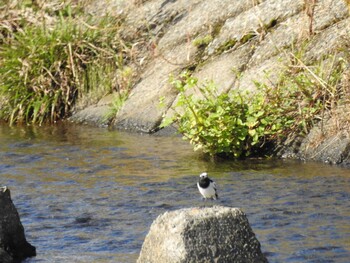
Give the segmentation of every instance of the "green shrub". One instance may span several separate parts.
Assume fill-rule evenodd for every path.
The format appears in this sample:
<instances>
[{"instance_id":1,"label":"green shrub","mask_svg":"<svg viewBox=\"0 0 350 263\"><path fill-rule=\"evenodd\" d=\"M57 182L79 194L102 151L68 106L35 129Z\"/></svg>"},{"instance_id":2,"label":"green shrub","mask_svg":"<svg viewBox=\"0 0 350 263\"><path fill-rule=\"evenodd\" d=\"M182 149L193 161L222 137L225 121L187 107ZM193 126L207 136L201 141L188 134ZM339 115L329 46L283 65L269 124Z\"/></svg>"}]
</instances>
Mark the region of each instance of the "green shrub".
<instances>
[{"instance_id":1,"label":"green shrub","mask_svg":"<svg viewBox=\"0 0 350 263\"><path fill-rule=\"evenodd\" d=\"M237 158L249 155L264 143L264 138L279 131L279 125L271 125L272 117L265 111L267 110L265 98L260 93L251 97L248 93L234 92L217 94L217 89L213 83L208 83L202 86L197 86L197 79L186 73L181 76L181 79L173 79L172 82L179 92L178 100L174 108L176 113L171 120L164 124L166 125L174 121L178 126L179 132L183 134L184 138L189 140L196 150L200 149L204 152L212 156L218 155L231 156ZM190 93L189 89L197 89L201 96L194 96L195 93Z\"/></svg>"},{"instance_id":2,"label":"green shrub","mask_svg":"<svg viewBox=\"0 0 350 263\"><path fill-rule=\"evenodd\" d=\"M313 67L301 66L291 67L282 75L278 85L272 87L261 83L256 83L257 90L251 93L232 90L227 93L218 94L216 86L210 82L203 85L198 85L198 80L186 72L176 79L172 77L171 82L179 93L177 102L173 108L175 112L172 118L164 120L162 127L166 126L173 122L177 124L179 132L193 145L195 150L200 149L211 156L225 156L237 158L253 155L261 155L266 152L268 146L293 134L299 135L307 133L328 107L336 102L340 95L338 89L344 64L333 61L326 71L321 62Z\"/></svg>"}]
</instances>

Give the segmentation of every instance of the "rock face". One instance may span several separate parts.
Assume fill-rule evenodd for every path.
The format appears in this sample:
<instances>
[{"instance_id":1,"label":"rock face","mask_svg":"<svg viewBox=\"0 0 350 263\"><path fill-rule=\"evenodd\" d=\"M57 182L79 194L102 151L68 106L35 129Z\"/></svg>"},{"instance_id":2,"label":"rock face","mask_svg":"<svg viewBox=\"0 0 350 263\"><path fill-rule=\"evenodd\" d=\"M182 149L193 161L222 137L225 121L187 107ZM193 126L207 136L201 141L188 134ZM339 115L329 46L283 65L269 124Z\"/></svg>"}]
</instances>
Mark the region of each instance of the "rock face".
<instances>
[{"instance_id":1,"label":"rock face","mask_svg":"<svg viewBox=\"0 0 350 263\"><path fill-rule=\"evenodd\" d=\"M226 207L217 206L208 208L196 208L182 209L175 211L165 213L157 218L153 223L145 240L137 263L174 263L197 262L232 262L241 263L258 262L263 263L268 261L262 253L260 248L260 244L250 226L246 216L240 209Z\"/></svg>"},{"instance_id":2,"label":"rock face","mask_svg":"<svg viewBox=\"0 0 350 263\"><path fill-rule=\"evenodd\" d=\"M348 113L349 105L342 107L338 107L336 111L332 113L332 117L326 118L312 129L308 135L303 139L299 149L298 158L308 160L321 161L330 164L340 164L343 166L350 167L350 144L349 123L349 118Z\"/></svg>"},{"instance_id":3,"label":"rock face","mask_svg":"<svg viewBox=\"0 0 350 263\"><path fill-rule=\"evenodd\" d=\"M0 206L1 210L0 217L0 262L5 263L9 263L20 262L26 258L36 256L36 251L35 247L28 243L25 238L24 229L20 221L19 215L11 199L10 192L8 188L4 187L0 187Z\"/></svg>"},{"instance_id":4,"label":"rock face","mask_svg":"<svg viewBox=\"0 0 350 263\"><path fill-rule=\"evenodd\" d=\"M342 82L340 86L344 89L345 96L336 108L332 110L331 114L326 114L320 122L315 125L305 137L296 138L292 138L287 142L285 146L281 145L281 151L278 151L277 155L283 158L291 158L304 160L319 161L329 164L336 165L340 165L349 168L350 166L350 137L349 130L350 88L350 63L344 72Z\"/></svg>"},{"instance_id":5,"label":"rock face","mask_svg":"<svg viewBox=\"0 0 350 263\"><path fill-rule=\"evenodd\" d=\"M147 58L148 62L141 73L140 81L134 85L131 95L117 116L114 126L118 128L151 133L157 130L163 115L176 99L177 95L169 84L169 74L176 74L190 67L193 72L201 81L212 80L223 90L235 89L254 90L256 81L273 85L278 81L280 75L285 69L285 62L289 59L288 55L298 43L311 41L305 50L306 63L345 47L344 38L348 33L350 29L349 11L344 0L319 0L314 7L314 14L312 19L308 16L306 0L289 0L277 1L273 0L253 1L207 0L181 1L154 0L132 2L116 0L127 14L128 33L131 37L133 32L138 32L144 28L149 28L145 33L153 36L155 50L153 54L141 53L138 57ZM194 45L195 40L202 39L210 35L210 43L203 46ZM163 96L166 107L159 107L159 100ZM129 2L128 6L124 5Z\"/></svg>"},{"instance_id":6,"label":"rock face","mask_svg":"<svg viewBox=\"0 0 350 263\"><path fill-rule=\"evenodd\" d=\"M76 112L69 120L76 123L82 124L86 124L94 126L103 127L107 127L111 119L107 117L111 109L110 105L112 104L114 99L115 99L115 94L111 94L109 95L104 97L95 105L91 105L83 109Z\"/></svg>"},{"instance_id":7,"label":"rock face","mask_svg":"<svg viewBox=\"0 0 350 263\"><path fill-rule=\"evenodd\" d=\"M136 38L137 42L134 47L135 59L139 69L137 81L133 86L130 96L116 116L111 126L118 129L125 129L138 132L153 133L157 131L163 118L172 114L171 106L176 102L178 94L169 83L169 75L176 75L186 69L190 69L200 82L212 80L216 83L220 92L232 89L254 90L256 82L276 85L297 46L303 46L303 63L307 64L343 50L348 50L350 26L349 0L280 0L239 1L225 0L194 0L190 1L170 0L101 0L92 2L92 10L96 13L124 13L126 26L121 35L128 39ZM343 164L345 156L350 155L350 141L345 128L345 135L339 134L337 144L340 148L341 156L333 156L333 151L328 152L321 149L332 143L333 134L325 132L332 137L323 136L324 146L318 149L319 154L310 153L307 141L303 144L307 146L292 150L303 158ZM93 105L88 109L76 114L75 121L106 125L102 119L108 112L107 106ZM204 45L195 45L202 39L208 39ZM164 106L160 107L160 98ZM140 35L145 36L139 40Z\"/></svg>"}]
</instances>

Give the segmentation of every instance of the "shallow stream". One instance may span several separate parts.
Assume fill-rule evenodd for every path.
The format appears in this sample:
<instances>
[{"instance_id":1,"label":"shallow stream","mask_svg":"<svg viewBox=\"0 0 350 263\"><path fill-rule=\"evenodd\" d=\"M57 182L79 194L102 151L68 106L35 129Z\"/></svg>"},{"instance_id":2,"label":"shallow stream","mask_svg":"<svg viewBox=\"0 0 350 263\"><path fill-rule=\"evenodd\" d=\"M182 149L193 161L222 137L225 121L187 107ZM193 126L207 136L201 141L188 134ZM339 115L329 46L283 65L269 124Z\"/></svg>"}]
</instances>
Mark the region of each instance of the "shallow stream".
<instances>
[{"instance_id":1,"label":"shallow stream","mask_svg":"<svg viewBox=\"0 0 350 263\"><path fill-rule=\"evenodd\" d=\"M316 163L304 163L292 161L267 161L257 160L214 163L203 160L188 144L177 137L172 138L130 134L102 129L64 124L49 127L22 127L10 128L4 125L0 126L0 185L6 185L10 188L13 202L17 208L24 226L27 239L37 250L37 257L26 260L27 263L46 262L136 262L143 241L153 220L160 214L168 210L204 205L196 188L197 175L206 170L219 186L220 199L216 204L243 208L269 262L350 262L350 170Z\"/></svg>"}]
</instances>

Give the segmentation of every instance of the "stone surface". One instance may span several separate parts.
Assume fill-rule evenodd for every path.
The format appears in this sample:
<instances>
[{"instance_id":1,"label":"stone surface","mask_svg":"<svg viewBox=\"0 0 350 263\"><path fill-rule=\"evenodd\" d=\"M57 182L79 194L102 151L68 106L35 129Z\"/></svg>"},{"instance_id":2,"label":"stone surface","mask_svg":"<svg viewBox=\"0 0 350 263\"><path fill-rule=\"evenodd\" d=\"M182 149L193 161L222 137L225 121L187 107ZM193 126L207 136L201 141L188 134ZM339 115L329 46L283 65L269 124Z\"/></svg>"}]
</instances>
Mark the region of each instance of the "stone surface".
<instances>
[{"instance_id":1,"label":"stone surface","mask_svg":"<svg viewBox=\"0 0 350 263\"><path fill-rule=\"evenodd\" d=\"M313 38L308 46L306 53L306 59L311 61L314 60L319 59L326 55L343 48L347 48L346 40L346 36L349 36L350 28L350 17L332 25L328 27L322 31Z\"/></svg>"},{"instance_id":2,"label":"stone surface","mask_svg":"<svg viewBox=\"0 0 350 263\"><path fill-rule=\"evenodd\" d=\"M298 13L302 10L304 4L304 0L285 0L283 1L267 0L258 5L250 6L250 8L235 16L231 17L225 21L225 23L216 39L213 42L214 47L217 49L228 41L233 39L237 41L240 41L249 34L252 34L261 37L265 34L267 34L267 30L271 27L272 22L280 23L292 16Z\"/></svg>"},{"instance_id":3,"label":"stone surface","mask_svg":"<svg viewBox=\"0 0 350 263\"><path fill-rule=\"evenodd\" d=\"M123 108L118 112L116 120L113 124L119 128L148 133L156 131L162 119L163 111L160 106L160 99L164 98L165 109L167 109L177 95L169 83L169 75L178 73L176 65L165 66L162 64L167 63L161 58L159 58L147 69L137 87L135 86L130 95Z\"/></svg>"},{"instance_id":4,"label":"stone surface","mask_svg":"<svg viewBox=\"0 0 350 263\"><path fill-rule=\"evenodd\" d=\"M21 224L19 215L11 199L10 190L6 187L0 187L0 205L1 209L0 218L0 262L5 263L20 262L26 258L36 256L36 251L35 247L30 244L26 241L23 225Z\"/></svg>"},{"instance_id":5,"label":"stone surface","mask_svg":"<svg viewBox=\"0 0 350 263\"><path fill-rule=\"evenodd\" d=\"M263 263L268 261L262 253L260 248L260 244L252 230L245 214L240 209L219 206L199 208L199 207L183 209L165 213L159 216L153 223L145 240L137 263L170 263L201 262L232 262L241 263L258 262Z\"/></svg>"},{"instance_id":6,"label":"stone surface","mask_svg":"<svg viewBox=\"0 0 350 263\"><path fill-rule=\"evenodd\" d=\"M327 118L312 129L308 135L302 140L299 151L299 158L309 160L321 161L330 164L340 164L344 166L350 167L350 144L349 123L350 119L348 114L350 110L350 103L336 109L331 118Z\"/></svg>"},{"instance_id":7,"label":"stone surface","mask_svg":"<svg viewBox=\"0 0 350 263\"><path fill-rule=\"evenodd\" d=\"M178 74L189 68L201 83L211 79L217 84L219 93L230 89L255 90L255 82L273 85L277 83L291 60L292 54L301 49L304 53L302 62L306 65L323 58L328 54L348 49L348 40L350 29L349 0L318 0L311 20L307 13L307 7L304 0L285 0L281 1L271 0L247 1L215 0L210 1L202 0L187 1L183 0L105 0L99 1L92 1L91 12L97 14L124 14L126 26L120 35L129 40L136 36L136 62L139 61L140 69L129 98L110 125L115 128L150 133L157 132L164 116L170 117L173 113L172 106L176 104L177 92L169 83L169 76ZM109 107L93 105L72 116L74 121L102 126L110 123L102 121ZM309 153L310 146L297 149L293 147L291 155L302 158L323 161L328 160L332 163L344 162L344 158L327 157L328 151L323 151L322 155ZM194 40L211 36L209 43L201 47L194 45ZM325 144L334 142L332 135L322 137ZM346 143L346 136L337 135L340 141ZM159 99L162 99L164 106L160 108ZM308 145L306 141L301 145ZM344 146L344 152L348 148Z\"/></svg>"},{"instance_id":8,"label":"stone surface","mask_svg":"<svg viewBox=\"0 0 350 263\"><path fill-rule=\"evenodd\" d=\"M155 54L143 54L147 59L148 63L141 75L141 79L133 88L131 95L117 116L113 126L117 128L150 133L157 131L164 114L164 110L169 108L170 112L164 115L171 115L171 107L176 99L177 95L173 88L168 85L169 75L177 74L192 64L195 68L194 74L202 81L212 79L218 84L219 90L236 89L234 88L255 90L255 81L273 84L277 81L296 42L312 38L312 44L307 52L307 56L310 60L335 50L340 39L347 31L349 14L344 1L323 0L316 3L313 25L314 36L309 36L309 19L305 12L304 1L285 0L281 1L268 0L262 1L236 1L222 0L206 1L202 0L188 1L151 0L136 2L125 7L125 1L116 1L127 15L126 21L129 25L127 34L131 35L141 29L148 28L148 34L153 35L155 44ZM213 38L204 51L194 46L192 42L199 37L204 37L210 34ZM159 98L164 98L165 108L159 107ZM237 73L241 77L238 82ZM231 46L224 46L231 42Z\"/></svg>"},{"instance_id":9,"label":"stone surface","mask_svg":"<svg viewBox=\"0 0 350 263\"><path fill-rule=\"evenodd\" d=\"M232 88L239 86L240 81L236 73L242 72L245 68L250 59L254 48L250 45L245 45L238 49L227 53L223 53L217 56L208 59L203 65L199 66L194 74L194 76L198 78L199 82L202 83L206 81L213 81L217 85L219 93L226 92Z\"/></svg>"},{"instance_id":10,"label":"stone surface","mask_svg":"<svg viewBox=\"0 0 350 263\"><path fill-rule=\"evenodd\" d=\"M78 111L72 115L69 119L71 121L76 123L85 124L102 127L106 127L108 126L111 119L107 117L109 113L111 110L111 106L117 95L115 94L110 94L110 95L103 97L97 104L93 105L91 105L83 109Z\"/></svg>"}]
</instances>

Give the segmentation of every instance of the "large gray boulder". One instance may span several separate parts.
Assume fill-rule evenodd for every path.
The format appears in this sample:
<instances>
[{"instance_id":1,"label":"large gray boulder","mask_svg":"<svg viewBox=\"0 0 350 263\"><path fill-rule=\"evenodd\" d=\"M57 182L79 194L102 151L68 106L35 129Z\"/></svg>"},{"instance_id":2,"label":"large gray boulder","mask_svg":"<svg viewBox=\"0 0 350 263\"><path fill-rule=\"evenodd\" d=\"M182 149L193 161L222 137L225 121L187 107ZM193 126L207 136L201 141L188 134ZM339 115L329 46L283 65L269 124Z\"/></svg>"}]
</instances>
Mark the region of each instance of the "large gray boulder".
<instances>
[{"instance_id":1,"label":"large gray boulder","mask_svg":"<svg viewBox=\"0 0 350 263\"><path fill-rule=\"evenodd\" d=\"M36 256L36 251L35 247L30 244L26 241L23 225L21 223L19 215L16 208L13 203L11 199L10 190L6 187L0 187L0 207L1 211L0 216L0 263L11 263L20 262L26 258Z\"/></svg>"},{"instance_id":2,"label":"large gray boulder","mask_svg":"<svg viewBox=\"0 0 350 263\"><path fill-rule=\"evenodd\" d=\"M261 251L260 244L250 226L247 218L243 211L237 208L214 206L214 207L182 209L162 214L154 221L147 236L143 244L138 263L174 263L197 262L234 262L238 263L243 262L247 263L252 262L268 262L266 258Z\"/></svg>"}]
</instances>

